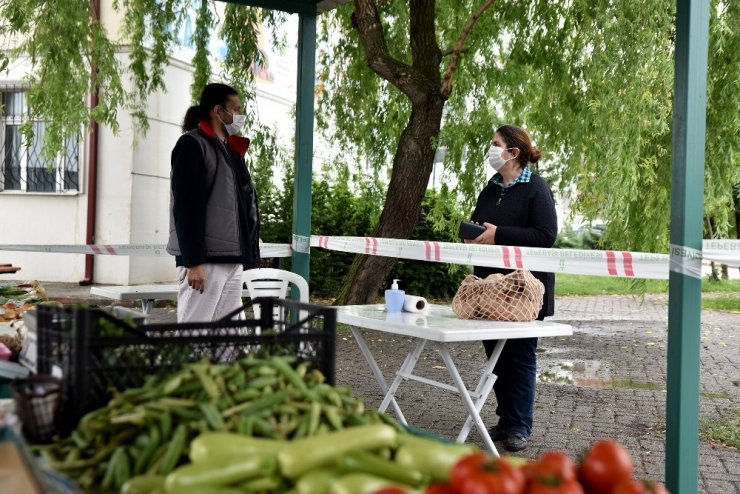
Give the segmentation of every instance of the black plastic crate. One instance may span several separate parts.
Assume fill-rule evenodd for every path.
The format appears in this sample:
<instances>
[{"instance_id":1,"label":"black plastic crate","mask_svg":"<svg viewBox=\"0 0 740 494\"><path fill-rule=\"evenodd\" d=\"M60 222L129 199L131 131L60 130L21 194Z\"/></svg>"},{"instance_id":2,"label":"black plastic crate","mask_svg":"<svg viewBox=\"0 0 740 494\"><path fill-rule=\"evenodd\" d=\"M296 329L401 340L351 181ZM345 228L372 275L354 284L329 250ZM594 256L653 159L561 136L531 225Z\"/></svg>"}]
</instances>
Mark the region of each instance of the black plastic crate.
<instances>
[{"instance_id":1,"label":"black plastic crate","mask_svg":"<svg viewBox=\"0 0 740 494\"><path fill-rule=\"evenodd\" d=\"M250 353L268 353L272 355L291 355L321 371L329 383L334 384L335 357L336 309L329 307L273 298L256 298L243 308L248 312L254 307L259 309L260 317L235 320L228 318L209 323L137 324L118 319L99 309L67 307L38 306L38 373L57 374L61 372L63 387L58 426L64 434L89 410L105 405L111 396L111 389L123 390L143 385L148 376L166 374L180 369L184 364L206 359L220 363L233 362Z\"/></svg>"}]
</instances>

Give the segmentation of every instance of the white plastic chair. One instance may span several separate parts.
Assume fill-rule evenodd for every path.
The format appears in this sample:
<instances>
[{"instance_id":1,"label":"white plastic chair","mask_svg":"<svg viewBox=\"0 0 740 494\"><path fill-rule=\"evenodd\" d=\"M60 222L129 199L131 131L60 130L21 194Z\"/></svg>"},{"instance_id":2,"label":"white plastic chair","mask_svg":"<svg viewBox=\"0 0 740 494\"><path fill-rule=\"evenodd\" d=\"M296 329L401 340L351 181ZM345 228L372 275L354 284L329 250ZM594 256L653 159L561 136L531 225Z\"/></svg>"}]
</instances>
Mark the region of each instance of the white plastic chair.
<instances>
[{"instance_id":1,"label":"white plastic chair","mask_svg":"<svg viewBox=\"0 0 740 494\"><path fill-rule=\"evenodd\" d=\"M308 303L309 299L309 290L307 281L301 276L295 273L284 270L269 268L261 268L244 271L242 279L248 290L250 298L265 297L276 297L284 300L288 296L291 283L297 288L299 293L299 301L302 303ZM259 306L253 305L253 309L255 314L255 318L260 318L260 310Z\"/></svg>"}]
</instances>

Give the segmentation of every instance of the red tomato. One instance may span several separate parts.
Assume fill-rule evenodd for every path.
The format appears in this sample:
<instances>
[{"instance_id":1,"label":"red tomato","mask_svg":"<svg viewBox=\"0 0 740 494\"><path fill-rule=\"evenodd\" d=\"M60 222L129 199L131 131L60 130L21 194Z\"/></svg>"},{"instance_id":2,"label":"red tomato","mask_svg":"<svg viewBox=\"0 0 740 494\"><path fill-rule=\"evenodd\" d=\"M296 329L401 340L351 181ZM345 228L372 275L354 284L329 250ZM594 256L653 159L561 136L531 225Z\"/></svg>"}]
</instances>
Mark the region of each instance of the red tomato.
<instances>
[{"instance_id":1,"label":"red tomato","mask_svg":"<svg viewBox=\"0 0 740 494\"><path fill-rule=\"evenodd\" d=\"M476 473L480 471L484 464L485 464L491 460L489 456L483 453L473 453L462 458L454 465L450 473L449 482L453 489L460 491L464 482Z\"/></svg>"},{"instance_id":2,"label":"red tomato","mask_svg":"<svg viewBox=\"0 0 740 494\"><path fill-rule=\"evenodd\" d=\"M478 472L464 482L462 487L459 492L462 494L522 494L524 485L523 478L520 482L515 476L511 476L504 474L494 474Z\"/></svg>"},{"instance_id":3,"label":"red tomato","mask_svg":"<svg viewBox=\"0 0 740 494\"><path fill-rule=\"evenodd\" d=\"M535 466L535 462L529 461L519 467L525 477L525 479L529 479L531 476Z\"/></svg>"},{"instance_id":4,"label":"red tomato","mask_svg":"<svg viewBox=\"0 0 740 494\"><path fill-rule=\"evenodd\" d=\"M430 485L425 489L424 494L457 494L457 492L448 484L439 483L435 483Z\"/></svg>"},{"instance_id":5,"label":"red tomato","mask_svg":"<svg viewBox=\"0 0 740 494\"><path fill-rule=\"evenodd\" d=\"M462 494L496 494L521 493L525 486L525 477L521 470L503 458L494 458L482 453L475 453L462 458L452 469L450 475L450 484L454 490Z\"/></svg>"},{"instance_id":6,"label":"red tomato","mask_svg":"<svg viewBox=\"0 0 740 494\"><path fill-rule=\"evenodd\" d=\"M573 459L566 454L560 451L547 451L541 455L539 459L528 469L528 478L533 481L550 485L577 480L577 468Z\"/></svg>"},{"instance_id":7,"label":"red tomato","mask_svg":"<svg viewBox=\"0 0 740 494\"><path fill-rule=\"evenodd\" d=\"M663 484L650 481L642 481L629 479L621 482L616 486L612 492L612 494L669 494L667 490L663 485Z\"/></svg>"},{"instance_id":8,"label":"red tomato","mask_svg":"<svg viewBox=\"0 0 740 494\"><path fill-rule=\"evenodd\" d=\"M548 483L531 483L526 492L526 494L584 494L584 490L577 480L572 480L568 481L564 481L547 484Z\"/></svg>"},{"instance_id":9,"label":"red tomato","mask_svg":"<svg viewBox=\"0 0 740 494\"><path fill-rule=\"evenodd\" d=\"M625 480L631 479L633 471L633 463L627 450L618 442L611 440L601 440L594 443L586 454L582 462L579 473L583 484L589 494L610 494L616 485Z\"/></svg>"},{"instance_id":10,"label":"red tomato","mask_svg":"<svg viewBox=\"0 0 740 494\"><path fill-rule=\"evenodd\" d=\"M407 494L407 491L398 487L383 487L373 492L373 494Z\"/></svg>"}]
</instances>

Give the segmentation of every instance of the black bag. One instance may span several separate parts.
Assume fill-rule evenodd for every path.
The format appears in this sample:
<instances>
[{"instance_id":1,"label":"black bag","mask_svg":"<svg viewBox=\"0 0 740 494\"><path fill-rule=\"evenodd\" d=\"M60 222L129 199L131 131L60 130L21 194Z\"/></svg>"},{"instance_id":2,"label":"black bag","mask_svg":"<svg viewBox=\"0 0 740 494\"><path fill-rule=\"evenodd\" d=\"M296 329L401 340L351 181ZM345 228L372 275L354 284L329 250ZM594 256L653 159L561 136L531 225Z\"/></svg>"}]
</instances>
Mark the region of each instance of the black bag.
<instances>
[{"instance_id":1,"label":"black bag","mask_svg":"<svg viewBox=\"0 0 740 494\"><path fill-rule=\"evenodd\" d=\"M458 234L461 239L466 239L471 240L476 238L486 230L484 226L469 222L461 222Z\"/></svg>"}]
</instances>

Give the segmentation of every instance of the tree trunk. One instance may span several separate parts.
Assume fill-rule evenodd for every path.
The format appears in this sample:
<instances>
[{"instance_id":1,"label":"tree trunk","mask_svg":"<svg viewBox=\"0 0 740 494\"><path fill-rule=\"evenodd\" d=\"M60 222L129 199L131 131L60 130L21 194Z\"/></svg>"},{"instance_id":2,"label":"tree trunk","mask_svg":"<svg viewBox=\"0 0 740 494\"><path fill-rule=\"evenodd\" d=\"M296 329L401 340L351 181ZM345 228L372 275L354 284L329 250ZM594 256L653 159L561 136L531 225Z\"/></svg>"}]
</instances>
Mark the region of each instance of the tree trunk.
<instances>
[{"instance_id":1,"label":"tree trunk","mask_svg":"<svg viewBox=\"0 0 740 494\"><path fill-rule=\"evenodd\" d=\"M740 184L736 184L733 188L733 201L734 205L735 227L736 239L740 239Z\"/></svg>"},{"instance_id":2,"label":"tree trunk","mask_svg":"<svg viewBox=\"0 0 740 494\"><path fill-rule=\"evenodd\" d=\"M393 162L392 172L383 210L373 236L377 237L406 239L410 236L420 214L422 201L431 175L435 150L433 144L440 131L444 99L440 96L431 95L425 102L413 106L409 122L402 134ZM384 279L396 263L396 258L376 256L358 256L352 264L349 274L335 303L339 305L350 304L371 303L375 302Z\"/></svg>"},{"instance_id":3,"label":"tree trunk","mask_svg":"<svg viewBox=\"0 0 740 494\"><path fill-rule=\"evenodd\" d=\"M736 184L733 188L733 198L735 218L735 229L736 239L740 239L740 184Z\"/></svg>"},{"instance_id":4,"label":"tree trunk","mask_svg":"<svg viewBox=\"0 0 740 494\"><path fill-rule=\"evenodd\" d=\"M435 0L417 0L409 3L409 46L411 54L411 64L394 57L388 48L379 11L379 4L371 0L354 0L355 8L352 19L365 53L368 67L399 90L409 99L412 109L408 124L402 133L394 156L391 178L379 222L373 234L374 237L408 239L419 217L422 203L432 170L436 144L440 131L444 103L449 98L458 61L466 39L477 20L492 4L494 0L486 0L467 22L456 43L443 80L440 71L442 57L435 31ZM337 300L336 304L369 303L375 302L382 283L396 262L395 258L368 256L357 256Z\"/></svg>"}]
</instances>

